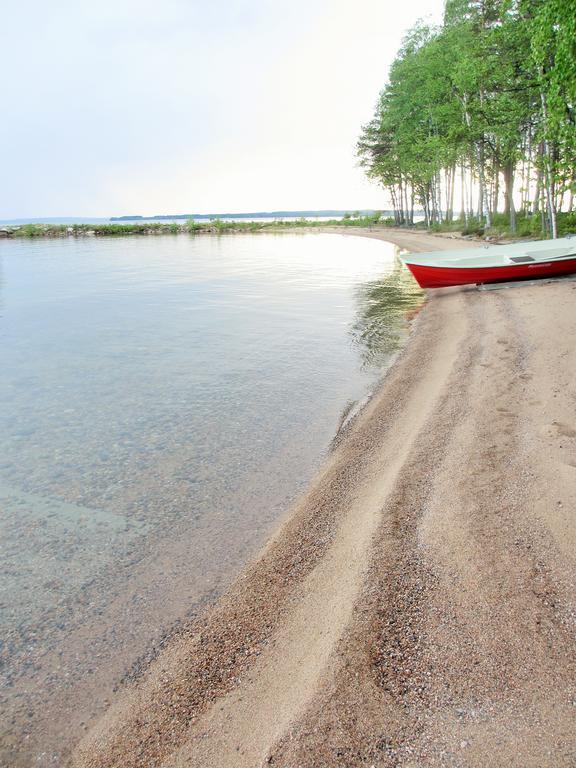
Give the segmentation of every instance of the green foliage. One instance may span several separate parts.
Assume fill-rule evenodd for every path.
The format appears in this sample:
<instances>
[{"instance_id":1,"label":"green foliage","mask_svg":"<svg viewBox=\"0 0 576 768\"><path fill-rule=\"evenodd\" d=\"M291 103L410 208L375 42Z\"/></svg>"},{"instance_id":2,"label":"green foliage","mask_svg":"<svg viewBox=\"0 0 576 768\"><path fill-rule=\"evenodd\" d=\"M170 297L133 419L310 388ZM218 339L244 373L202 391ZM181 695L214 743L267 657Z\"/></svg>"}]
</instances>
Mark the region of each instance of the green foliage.
<instances>
[{"instance_id":1,"label":"green foliage","mask_svg":"<svg viewBox=\"0 0 576 768\"><path fill-rule=\"evenodd\" d=\"M514 200L515 179L521 174L523 216L517 222L526 230L526 214L546 205L547 228L554 234L556 214L567 194L571 207L576 186L576 18L574 4L566 0L446 0L443 26L436 28L418 23L406 37L391 68L388 82L381 92L373 119L363 128L358 144L358 156L368 176L383 185L389 192L396 211L396 224L412 223L414 199L424 208L427 224L444 227L452 221L455 177L462 178L467 226L473 231L472 217L480 218L487 229L494 225L500 196L512 231L517 227Z\"/></svg>"},{"instance_id":2,"label":"green foliage","mask_svg":"<svg viewBox=\"0 0 576 768\"><path fill-rule=\"evenodd\" d=\"M534 215L520 220L515 234L520 237L530 238L542 236L542 220L540 215Z\"/></svg>"},{"instance_id":3,"label":"green foliage","mask_svg":"<svg viewBox=\"0 0 576 768\"><path fill-rule=\"evenodd\" d=\"M564 236L570 234L576 234L576 211L573 211L558 215L558 228L560 236Z\"/></svg>"},{"instance_id":4,"label":"green foliage","mask_svg":"<svg viewBox=\"0 0 576 768\"><path fill-rule=\"evenodd\" d=\"M21 237L31 238L40 236L44 233L42 229L39 225L33 224L26 224L19 228L18 233Z\"/></svg>"},{"instance_id":5,"label":"green foliage","mask_svg":"<svg viewBox=\"0 0 576 768\"><path fill-rule=\"evenodd\" d=\"M202 225L194 220L195 219L191 218L186 221L185 229L188 233L193 234L198 232L202 230Z\"/></svg>"},{"instance_id":6,"label":"green foliage","mask_svg":"<svg viewBox=\"0 0 576 768\"><path fill-rule=\"evenodd\" d=\"M196 234L219 234L266 231L281 231L289 229L318 228L329 226L362 227L372 227L378 224L390 225L394 220L381 220L381 211L373 214L354 218L349 215L340 220L334 219L329 221L309 220L302 218L296 220L232 221L217 219L201 223L188 218L184 223L143 222L94 224L54 225L26 224L12 230L8 236L29 238L38 237L69 236L81 237L90 236L123 236L177 234L181 233Z\"/></svg>"}]
</instances>

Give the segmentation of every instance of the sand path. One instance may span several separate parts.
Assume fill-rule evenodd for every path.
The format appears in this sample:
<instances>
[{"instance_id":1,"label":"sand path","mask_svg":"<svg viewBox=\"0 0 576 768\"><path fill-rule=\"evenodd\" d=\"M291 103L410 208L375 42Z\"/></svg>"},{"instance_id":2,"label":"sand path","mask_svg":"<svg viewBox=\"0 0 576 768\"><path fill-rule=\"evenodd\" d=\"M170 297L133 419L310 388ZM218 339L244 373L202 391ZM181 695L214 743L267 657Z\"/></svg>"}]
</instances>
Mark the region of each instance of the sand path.
<instances>
[{"instance_id":1,"label":"sand path","mask_svg":"<svg viewBox=\"0 0 576 768\"><path fill-rule=\"evenodd\" d=\"M275 766L574 765L575 757L574 575L576 446L575 390L576 355L573 349L575 283L565 282L486 293L470 290L436 291L429 300L407 349L283 527L215 608L170 645L137 684L130 687L78 747L71 763L76 766L199 766ZM413 250L464 246L462 242L406 233L392 233Z\"/></svg>"}]
</instances>

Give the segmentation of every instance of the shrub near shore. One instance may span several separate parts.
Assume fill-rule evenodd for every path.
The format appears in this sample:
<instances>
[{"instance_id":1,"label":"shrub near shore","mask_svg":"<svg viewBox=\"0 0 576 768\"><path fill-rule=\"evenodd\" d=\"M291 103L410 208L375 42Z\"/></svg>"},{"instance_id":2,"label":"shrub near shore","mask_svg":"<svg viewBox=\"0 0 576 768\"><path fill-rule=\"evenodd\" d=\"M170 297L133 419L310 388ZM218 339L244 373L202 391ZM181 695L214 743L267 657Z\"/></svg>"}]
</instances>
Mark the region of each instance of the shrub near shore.
<instances>
[{"instance_id":1,"label":"shrub near shore","mask_svg":"<svg viewBox=\"0 0 576 768\"><path fill-rule=\"evenodd\" d=\"M484 238L498 239L515 238L545 239L548 235L541 213L518 218L512 227L509 218L506 214L494 214L491 226L487 228L482 221L477 218L470 219L465 223L461 219L441 224L434 224L429 227L425 227L427 231L441 233L458 232L464 236L474 236ZM576 232L576 211L557 214L557 235L562 237Z\"/></svg>"},{"instance_id":2,"label":"shrub near shore","mask_svg":"<svg viewBox=\"0 0 576 768\"><path fill-rule=\"evenodd\" d=\"M177 234L227 234L264 231L275 232L308 228L337 227L348 228L397 227L392 218L382 218L378 212L370 216L345 215L342 219L322 220L310 220L303 218L295 220L245 221L233 221L217 219L206 222L199 222L192 219L182 222L161 223L153 222L60 225L56 224L30 224L0 228L0 237L9 238L116 236ZM517 220L515 231L511 226L507 215L500 214L495 216L491 228L486 228L483 222L477 219L470 219L466 222L459 220L426 226L424 222L417 223L411 228L440 233L458 233L464 236L495 239L518 238L542 239L546 230L539 214ZM576 212L558 214L558 235L563 236L576 232Z\"/></svg>"},{"instance_id":3,"label":"shrub near shore","mask_svg":"<svg viewBox=\"0 0 576 768\"><path fill-rule=\"evenodd\" d=\"M216 234L246 232L255 232L265 230L279 230L329 226L361 227L372 226L376 224L394 224L392 219L381 219L379 212L369 216L357 216L347 215L343 219L323 220L309 220L304 218L287 221L280 220L260 221L235 221L216 219L205 222L200 222L190 219L181 223L177 222L166 223L150 222L62 225L64 224L27 224L0 229L0 236L7 237L33 238L44 237L118 236L135 235L178 234L184 233L195 234Z\"/></svg>"}]
</instances>

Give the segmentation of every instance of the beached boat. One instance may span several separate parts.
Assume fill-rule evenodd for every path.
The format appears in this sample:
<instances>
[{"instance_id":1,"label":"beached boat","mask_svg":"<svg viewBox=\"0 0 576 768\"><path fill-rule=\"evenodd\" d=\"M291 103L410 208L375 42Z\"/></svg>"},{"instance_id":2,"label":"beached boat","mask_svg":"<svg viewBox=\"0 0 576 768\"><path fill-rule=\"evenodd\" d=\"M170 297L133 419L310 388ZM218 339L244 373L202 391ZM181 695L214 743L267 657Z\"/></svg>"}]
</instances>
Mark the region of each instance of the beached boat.
<instances>
[{"instance_id":1,"label":"beached boat","mask_svg":"<svg viewBox=\"0 0 576 768\"><path fill-rule=\"evenodd\" d=\"M473 249L407 254L400 256L422 288L437 288L475 283L479 284L557 276L576 273L576 238L563 238L555 240L535 241L501 245L488 245Z\"/></svg>"}]
</instances>

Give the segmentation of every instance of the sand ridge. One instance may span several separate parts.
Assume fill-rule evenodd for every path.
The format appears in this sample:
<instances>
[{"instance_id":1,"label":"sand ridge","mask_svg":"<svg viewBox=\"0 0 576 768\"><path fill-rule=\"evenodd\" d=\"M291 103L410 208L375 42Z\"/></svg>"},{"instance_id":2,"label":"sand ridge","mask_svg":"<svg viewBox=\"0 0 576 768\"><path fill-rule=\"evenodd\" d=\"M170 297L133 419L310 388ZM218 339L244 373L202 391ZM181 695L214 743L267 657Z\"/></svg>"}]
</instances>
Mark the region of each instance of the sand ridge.
<instances>
[{"instance_id":1,"label":"sand ridge","mask_svg":"<svg viewBox=\"0 0 576 768\"><path fill-rule=\"evenodd\" d=\"M574 518L576 456L574 318L575 283L566 282L482 294L473 289L433 291L408 345L374 397L283 526L217 605L170 644L139 681L129 687L76 749L70 764L79 766L243 766L574 765L576 752L574 729L576 690L574 647ZM407 233L393 233L411 249L462 247L463 242Z\"/></svg>"}]
</instances>

